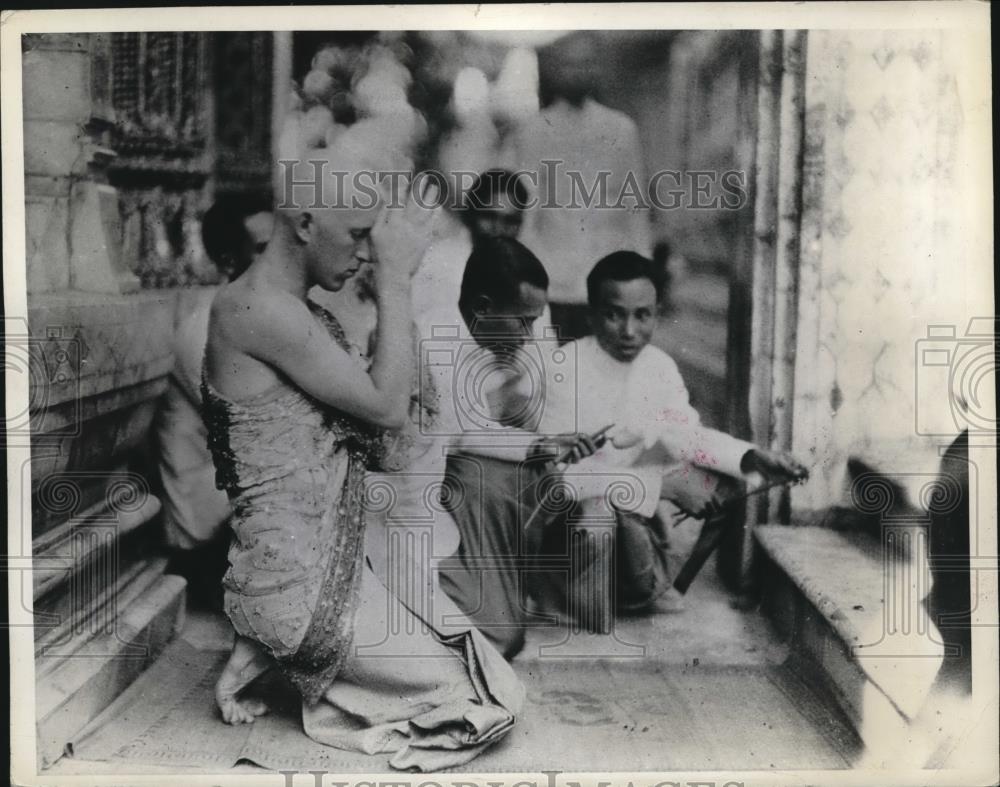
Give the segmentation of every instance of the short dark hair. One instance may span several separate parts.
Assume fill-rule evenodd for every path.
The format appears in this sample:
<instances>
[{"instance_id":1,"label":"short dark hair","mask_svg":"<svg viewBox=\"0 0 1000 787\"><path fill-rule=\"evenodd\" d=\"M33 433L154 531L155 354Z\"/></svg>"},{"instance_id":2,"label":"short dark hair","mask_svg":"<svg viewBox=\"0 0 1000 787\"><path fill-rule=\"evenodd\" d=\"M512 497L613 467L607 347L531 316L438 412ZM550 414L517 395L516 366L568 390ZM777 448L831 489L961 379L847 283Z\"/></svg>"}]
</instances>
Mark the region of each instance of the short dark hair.
<instances>
[{"instance_id":1,"label":"short dark hair","mask_svg":"<svg viewBox=\"0 0 1000 787\"><path fill-rule=\"evenodd\" d=\"M587 288L588 302L591 307L596 307L599 301L601 284L608 281L629 281L641 278L646 278L654 285L659 299L659 283L653 262L647 258L633 251L616 251L602 258L594 265L587 278Z\"/></svg>"},{"instance_id":2,"label":"short dark hair","mask_svg":"<svg viewBox=\"0 0 1000 787\"><path fill-rule=\"evenodd\" d=\"M463 313L471 306L475 298L485 296L498 303L509 304L518 298L521 283L527 283L545 290L549 285L549 279L544 267L535 254L517 240L503 237L479 239L475 244L466 264L461 285L459 305Z\"/></svg>"},{"instance_id":3,"label":"short dark hair","mask_svg":"<svg viewBox=\"0 0 1000 787\"><path fill-rule=\"evenodd\" d=\"M210 259L220 268L229 271L234 279L243 273L250 260L241 259L240 252L245 246L249 238L244 222L248 217L258 213L271 211L274 207L269 194L262 193L229 193L220 195L209 209L203 216L201 229L203 245Z\"/></svg>"},{"instance_id":4,"label":"short dark hair","mask_svg":"<svg viewBox=\"0 0 1000 787\"><path fill-rule=\"evenodd\" d=\"M519 174L503 169L491 169L478 174L463 202L461 213L462 220L468 225L478 215L496 207L497 198L502 195L507 197L518 209L524 210L528 200L528 192Z\"/></svg>"}]
</instances>

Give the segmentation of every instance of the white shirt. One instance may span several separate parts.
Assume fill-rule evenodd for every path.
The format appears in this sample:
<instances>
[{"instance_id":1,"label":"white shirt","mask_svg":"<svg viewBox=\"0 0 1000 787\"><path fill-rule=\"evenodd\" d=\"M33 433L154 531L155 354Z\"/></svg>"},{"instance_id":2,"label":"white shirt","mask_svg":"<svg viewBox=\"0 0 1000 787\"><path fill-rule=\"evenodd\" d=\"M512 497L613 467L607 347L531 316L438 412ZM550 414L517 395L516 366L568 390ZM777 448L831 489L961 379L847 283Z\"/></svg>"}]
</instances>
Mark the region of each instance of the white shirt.
<instances>
[{"instance_id":1,"label":"white shirt","mask_svg":"<svg viewBox=\"0 0 1000 787\"><path fill-rule=\"evenodd\" d=\"M421 377L426 369L432 379L437 399L437 417L432 429L454 447L461 446L474 452L477 447L489 448L492 456L508 447L511 461L523 458L529 434L523 430L504 426L501 421L511 408L510 399L522 386L518 371L524 367L514 358L513 362L499 358L490 350L478 344L469 332L456 305L450 309L443 307L423 317L417 362L421 365Z\"/></svg>"},{"instance_id":2,"label":"white shirt","mask_svg":"<svg viewBox=\"0 0 1000 787\"><path fill-rule=\"evenodd\" d=\"M546 412L565 411L560 402L574 399L577 380L570 354L551 336L526 343L508 358L502 358L475 342L456 307L451 310L441 309L425 321L434 326L434 334L423 338L419 352L420 363L429 366L437 394L439 414L435 428L445 437L452 448L461 448L464 452L517 462L524 460L531 446L544 434L576 431L574 427L546 429ZM524 424L519 428L504 425L512 422Z\"/></svg>"},{"instance_id":3,"label":"white shirt","mask_svg":"<svg viewBox=\"0 0 1000 787\"><path fill-rule=\"evenodd\" d=\"M596 338L591 336L569 343L563 348L570 354L569 363L575 366L576 385L555 389L546 404L540 430L548 433L578 431L592 434L609 425L624 426L643 435L645 441L628 449L617 449L608 442L592 456L566 469L564 476L576 489L580 497L604 497L611 476L632 475L645 490L628 508L646 516L651 516L656 507L664 474L682 462L738 477L742 475L741 460L753 445L701 425L699 413L690 405L688 392L675 361L658 348L648 344L632 362L619 362L601 348Z\"/></svg>"}]
</instances>

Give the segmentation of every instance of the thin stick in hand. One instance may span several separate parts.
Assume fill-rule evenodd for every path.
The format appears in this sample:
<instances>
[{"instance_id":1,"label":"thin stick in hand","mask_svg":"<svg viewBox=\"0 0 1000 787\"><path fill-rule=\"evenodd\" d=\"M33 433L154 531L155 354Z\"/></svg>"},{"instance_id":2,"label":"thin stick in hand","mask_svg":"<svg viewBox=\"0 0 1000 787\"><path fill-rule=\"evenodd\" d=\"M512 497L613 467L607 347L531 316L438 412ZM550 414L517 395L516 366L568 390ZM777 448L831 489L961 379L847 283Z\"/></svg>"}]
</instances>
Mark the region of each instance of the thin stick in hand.
<instances>
[{"instance_id":1,"label":"thin stick in hand","mask_svg":"<svg viewBox=\"0 0 1000 787\"><path fill-rule=\"evenodd\" d=\"M554 466L568 462L574 449L570 448L562 454L551 461ZM610 424L590 435L591 442L596 442L615 426L614 424Z\"/></svg>"},{"instance_id":2,"label":"thin stick in hand","mask_svg":"<svg viewBox=\"0 0 1000 787\"><path fill-rule=\"evenodd\" d=\"M523 529L526 533L546 503L548 496L548 489L540 501L533 509L525 523ZM556 467L560 464L567 462L570 458L574 449L571 448L548 463L550 467ZM614 427L614 424L610 424L591 435L590 439L595 442L605 435L608 431Z\"/></svg>"}]
</instances>

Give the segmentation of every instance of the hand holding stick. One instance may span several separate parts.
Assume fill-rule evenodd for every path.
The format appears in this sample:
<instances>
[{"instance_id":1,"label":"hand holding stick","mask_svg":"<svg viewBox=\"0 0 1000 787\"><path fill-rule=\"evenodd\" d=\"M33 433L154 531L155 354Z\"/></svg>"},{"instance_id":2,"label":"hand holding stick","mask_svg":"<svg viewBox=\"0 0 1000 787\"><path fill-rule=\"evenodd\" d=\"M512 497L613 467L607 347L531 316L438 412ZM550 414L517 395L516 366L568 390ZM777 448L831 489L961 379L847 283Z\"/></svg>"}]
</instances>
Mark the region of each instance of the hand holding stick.
<instances>
[{"instance_id":1,"label":"hand holding stick","mask_svg":"<svg viewBox=\"0 0 1000 787\"><path fill-rule=\"evenodd\" d=\"M574 462L593 454L595 450L604 444L606 433L613 428L614 424L609 425L588 436L575 435L571 445L560 454L546 462L546 469L550 472L562 464ZM528 530L548 501L550 490L546 490L542 498L534 508L524 524L524 532Z\"/></svg>"},{"instance_id":2,"label":"hand holding stick","mask_svg":"<svg viewBox=\"0 0 1000 787\"><path fill-rule=\"evenodd\" d=\"M595 449L600 448L604 441L603 439L607 432L613 428L615 424L609 424L588 437ZM561 464L569 463L573 457L578 446L574 445L552 460L552 465L557 466Z\"/></svg>"},{"instance_id":3,"label":"hand holding stick","mask_svg":"<svg viewBox=\"0 0 1000 787\"><path fill-rule=\"evenodd\" d=\"M725 501L717 512L707 517L691 553L675 579L673 586L679 593L684 594L711 554L720 543L725 532L726 519L739 506L745 503L749 498L781 486L803 483L804 478L786 478L762 485L738 497ZM692 517L687 514L674 521L675 526Z\"/></svg>"}]
</instances>

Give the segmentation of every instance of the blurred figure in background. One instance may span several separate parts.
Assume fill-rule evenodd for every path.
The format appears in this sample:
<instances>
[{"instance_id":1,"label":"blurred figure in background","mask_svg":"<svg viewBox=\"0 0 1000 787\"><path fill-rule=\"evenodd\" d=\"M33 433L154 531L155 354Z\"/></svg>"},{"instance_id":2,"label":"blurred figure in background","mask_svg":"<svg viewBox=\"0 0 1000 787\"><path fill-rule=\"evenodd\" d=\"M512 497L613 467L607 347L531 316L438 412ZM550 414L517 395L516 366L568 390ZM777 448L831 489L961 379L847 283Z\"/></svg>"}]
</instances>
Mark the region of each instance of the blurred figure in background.
<instances>
[{"instance_id":1,"label":"blurred figure in background","mask_svg":"<svg viewBox=\"0 0 1000 787\"><path fill-rule=\"evenodd\" d=\"M214 468L201 415L201 372L207 338L211 297L203 299L177 327L173 343L174 363L155 423L162 492L164 533L167 545L173 554L169 571L186 576L193 599L221 608L221 578L227 566L228 533L224 525L230 511L226 494L216 489ZM267 243L273 222L270 195L262 193L247 195L223 195L205 214L202 225L202 241L208 255L217 266L224 281L238 278Z\"/></svg>"},{"instance_id":2,"label":"blurred figure in background","mask_svg":"<svg viewBox=\"0 0 1000 787\"><path fill-rule=\"evenodd\" d=\"M254 192L246 194L226 194L219 197L205 214L202 224L202 240L205 250L227 281L237 278L251 262L254 256L265 248L273 227L272 200L270 194L262 192Z\"/></svg>"},{"instance_id":3,"label":"blurred figure in background","mask_svg":"<svg viewBox=\"0 0 1000 787\"><path fill-rule=\"evenodd\" d=\"M420 337L426 339L431 337L431 329L436 324L451 324L455 319L463 274L474 245L485 238L501 238L516 239L523 225L523 208L528 198L528 191L522 179L508 170L491 169L480 174L464 197L453 221L457 225L453 231L438 238L428 251L413 281L412 293L414 313ZM545 328L552 324L547 306L536 325L535 336L542 336Z\"/></svg>"},{"instance_id":4,"label":"blurred figure in background","mask_svg":"<svg viewBox=\"0 0 1000 787\"><path fill-rule=\"evenodd\" d=\"M477 68L467 67L460 70L455 79L449 108L453 126L440 140L437 151L438 167L445 173L460 172L482 172L495 164L499 146L499 136L492 117L490 105L490 86L485 74Z\"/></svg>"},{"instance_id":5,"label":"blurred figure in background","mask_svg":"<svg viewBox=\"0 0 1000 787\"><path fill-rule=\"evenodd\" d=\"M629 117L597 102L593 97L594 83L593 64L601 42L592 31L580 31L557 41L539 52L540 91L544 109L512 132L501 157L504 166L514 171L537 172L537 204L527 211L520 240L542 260L551 278L550 303L553 323L566 341L589 334L585 276L596 261L615 250L632 250L649 257L651 250L650 218L632 195L638 190L644 201L646 184L637 127ZM559 162L556 167L541 162ZM586 196L597 188L591 199Z\"/></svg>"},{"instance_id":6,"label":"blurred figure in background","mask_svg":"<svg viewBox=\"0 0 1000 787\"><path fill-rule=\"evenodd\" d=\"M662 237L654 246L653 253L654 273L659 277L656 283L659 294L659 314L668 315L675 309L674 297L680 284L684 281L687 271L687 260L675 250L670 241Z\"/></svg>"}]
</instances>

